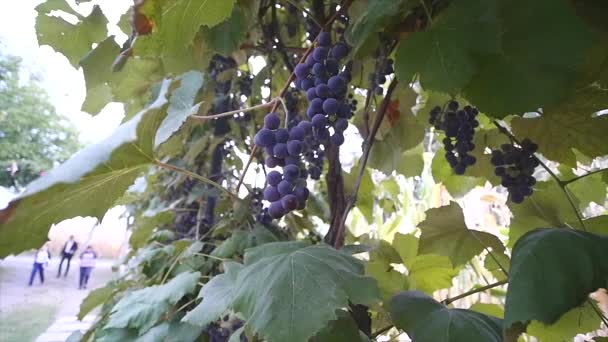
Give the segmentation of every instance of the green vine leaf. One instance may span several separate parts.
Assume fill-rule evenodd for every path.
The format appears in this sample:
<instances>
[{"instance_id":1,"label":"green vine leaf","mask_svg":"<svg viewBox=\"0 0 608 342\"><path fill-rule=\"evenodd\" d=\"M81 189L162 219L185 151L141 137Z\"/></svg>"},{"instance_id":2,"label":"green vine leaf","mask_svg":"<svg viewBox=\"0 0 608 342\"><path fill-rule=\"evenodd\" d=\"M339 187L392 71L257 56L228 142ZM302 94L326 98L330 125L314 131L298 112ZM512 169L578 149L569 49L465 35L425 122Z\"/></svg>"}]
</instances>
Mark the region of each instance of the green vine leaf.
<instances>
[{"instance_id":1,"label":"green vine leaf","mask_svg":"<svg viewBox=\"0 0 608 342\"><path fill-rule=\"evenodd\" d=\"M337 319L329 321L328 325L316 334L311 340L311 342L370 342L369 338L359 331L357 324L349 312L342 310L336 310Z\"/></svg>"},{"instance_id":2,"label":"green vine leaf","mask_svg":"<svg viewBox=\"0 0 608 342\"><path fill-rule=\"evenodd\" d=\"M531 322L527 328L526 333L536 337L541 341L571 341L577 334L584 333L588 333L600 329L602 321L598 316L592 305L596 305L586 301L582 306L574 308L562 315L558 321L550 325L545 325L536 321Z\"/></svg>"},{"instance_id":3,"label":"green vine leaf","mask_svg":"<svg viewBox=\"0 0 608 342\"><path fill-rule=\"evenodd\" d=\"M155 228L172 223L175 217L174 212L169 210L165 210L158 212L152 212L150 211L146 212L137 219L135 228L129 239L129 244L134 250L144 246L152 234Z\"/></svg>"},{"instance_id":4,"label":"green vine leaf","mask_svg":"<svg viewBox=\"0 0 608 342\"><path fill-rule=\"evenodd\" d=\"M428 254L426 255L418 255L413 261L411 267L408 268L411 289L415 289L430 294L439 289L448 288L452 286L452 279L458 274L457 270L453 268L452 264L447 257L439 255Z\"/></svg>"},{"instance_id":5,"label":"green vine leaf","mask_svg":"<svg viewBox=\"0 0 608 342\"><path fill-rule=\"evenodd\" d=\"M110 87L108 83L112 75L112 63L120 52L120 46L114 41L114 36L110 36L98 44L94 49L89 52L79 61L79 65L82 67L86 86L86 97L81 109L93 115L97 114L104 108L106 104L112 101L112 96Z\"/></svg>"},{"instance_id":6,"label":"green vine leaf","mask_svg":"<svg viewBox=\"0 0 608 342\"><path fill-rule=\"evenodd\" d=\"M104 329L115 328L133 328L138 330L140 335L151 329L161 317L166 312L185 295L193 292L198 283L200 272L185 272L178 275L165 284L152 286L131 292L119 300L114 307L107 323Z\"/></svg>"},{"instance_id":7,"label":"green vine leaf","mask_svg":"<svg viewBox=\"0 0 608 342\"><path fill-rule=\"evenodd\" d=\"M396 327L405 331L411 338L417 342L502 342L502 319L482 314L474 311L461 309L450 309L435 301L432 297L417 291L400 292L392 298L389 308L391 317Z\"/></svg>"},{"instance_id":8,"label":"green vine leaf","mask_svg":"<svg viewBox=\"0 0 608 342\"><path fill-rule=\"evenodd\" d=\"M228 272L215 282L205 286L201 292L204 299L206 294L210 302L203 302L183 318L187 321L196 324L203 325L216 318L227 309L242 313L246 320L246 324L267 340L305 342L324 327L329 321L337 318L335 310L347 306L349 302L360 304L372 304L378 300L378 290L375 281L371 278L363 276L363 265L359 260L325 245L307 246L297 242L276 242L247 250L245 256L245 264L237 271ZM223 298L223 302L218 302L213 298ZM219 286L223 283L233 285L227 286Z\"/></svg>"},{"instance_id":9,"label":"green vine leaf","mask_svg":"<svg viewBox=\"0 0 608 342\"><path fill-rule=\"evenodd\" d=\"M468 229L464 220L464 216L460 207L456 202L450 202L449 205L428 210L426 213L427 218L418 225L421 231L419 250L419 254L435 254L447 256L455 266L466 264L469 260L483 251L485 247L489 247L495 252L503 252L505 249L503 244L496 236L486 232Z\"/></svg>"},{"instance_id":10,"label":"green vine leaf","mask_svg":"<svg viewBox=\"0 0 608 342\"><path fill-rule=\"evenodd\" d=\"M383 301L390 299L392 295L397 292L409 289L409 282L407 276L394 269L391 264L394 263L398 264L403 262L393 247L384 240L380 240L379 245L371 251L369 260L366 264L366 273L376 279L381 295Z\"/></svg>"},{"instance_id":11,"label":"green vine leaf","mask_svg":"<svg viewBox=\"0 0 608 342\"><path fill-rule=\"evenodd\" d=\"M95 5L91 13L86 17L76 16L80 19L78 23L72 24L59 17L49 15L54 10L65 11L68 5L64 1L56 2L56 7L51 7L48 2L36 7L38 14L36 18L36 30L39 45L49 45L56 51L64 55L75 68L79 68L78 61L91 50L91 45L105 39L107 35L107 30L106 26L108 23L99 6ZM74 10L67 13L74 15Z\"/></svg>"},{"instance_id":12,"label":"green vine leaf","mask_svg":"<svg viewBox=\"0 0 608 342\"><path fill-rule=\"evenodd\" d=\"M92 216L101 219L105 213L136 179L144 169L154 161L153 146L156 131L164 117L169 88L171 81L167 80L162 83L162 87L157 99L133 118L119 127L115 133L100 143L85 148L61 165L52 170L47 174L28 185L26 191L10 203L8 207L0 211L0 256L4 256L41 246L46 240L47 232L51 224L77 216Z\"/></svg>"},{"instance_id":13,"label":"green vine leaf","mask_svg":"<svg viewBox=\"0 0 608 342\"><path fill-rule=\"evenodd\" d=\"M456 175L442 153L438 153L433 156L431 167L432 176L436 183L440 183L444 185L450 194L455 197L463 196L477 186L481 186L485 183L485 179L478 177L474 177L463 175Z\"/></svg>"},{"instance_id":14,"label":"green vine leaf","mask_svg":"<svg viewBox=\"0 0 608 342\"><path fill-rule=\"evenodd\" d=\"M585 232L562 228L550 228L531 231L518 240L513 249L510 277L505 307L505 327L507 328L518 322L526 322L534 320L547 324L552 324L570 310L582 304L591 292L608 286L608 264L604 261L608 259L608 237Z\"/></svg>"},{"instance_id":15,"label":"green vine leaf","mask_svg":"<svg viewBox=\"0 0 608 342\"><path fill-rule=\"evenodd\" d=\"M497 15L497 1L464 0L457 5L453 4L443 11L441 15L434 19L427 29L422 32L412 33L398 44L395 61L396 75L401 82L409 83L417 73L423 88L430 90L456 94L467 84L477 71L476 56L480 54L494 54L500 52L500 30Z\"/></svg>"},{"instance_id":16,"label":"green vine leaf","mask_svg":"<svg viewBox=\"0 0 608 342\"><path fill-rule=\"evenodd\" d=\"M504 309L501 305L488 303L476 303L472 305L471 306L468 310L479 312L479 313L500 318L504 318Z\"/></svg>"}]
</instances>

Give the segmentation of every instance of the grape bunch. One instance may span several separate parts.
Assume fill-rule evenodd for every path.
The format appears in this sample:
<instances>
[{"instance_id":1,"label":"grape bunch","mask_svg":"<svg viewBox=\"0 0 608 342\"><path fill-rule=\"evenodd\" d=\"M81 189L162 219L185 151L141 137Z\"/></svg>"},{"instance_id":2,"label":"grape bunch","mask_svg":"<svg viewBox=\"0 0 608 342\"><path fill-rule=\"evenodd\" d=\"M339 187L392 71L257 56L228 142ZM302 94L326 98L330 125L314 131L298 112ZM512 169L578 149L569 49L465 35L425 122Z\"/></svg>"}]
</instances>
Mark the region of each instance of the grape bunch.
<instances>
[{"instance_id":1,"label":"grape bunch","mask_svg":"<svg viewBox=\"0 0 608 342\"><path fill-rule=\"evenodd\" d=\"M468 105L460 109L458 101L450 101L447 105L447 110L443 111L441 107L437 106L431 110L429 122L438 130L444 131L445 135L443 141L446 159L455 173L461 175L465 173L466 168L475 164L476 158L468 152L474 151L475 145L473 142L475 128L479 126L479 122L475 119L479 112L476 108Z\"/></svg>"},{"instance_id":2,"label":"grape bunch","mask_svg":"<svg viewBox=\"0 0 608 342\"><path fill-rule=\"evenodd\" d=\"M265 150L267 155L265 162L266 166L273 168L279 166L283 168L282 173L276 170L270 171L267 175L267 185L263 193L263 199L271 202L267 211L269 216L273 218L279 218L291 211L304 208L309 192L306 186L307 173L302 164L301 155L305 147L304 138L312 129L310 122L302 121L288 129L280 127L281 120L278 114L273 112L266 115L264 119L264 127L254 136L254 143Z\"/></svg>"},{"instance_id":3,"label":"grape bunch","mask_svg":"<svg viewBox=\"0 0 608 342\"><path fill-rule=\"evenodd\" d=\"M394 72L394 61L387 57L391 49L391 40L383 40L380 47L376 50L374 55L375 59L375 64L374 71L369 74L369 89L378 95L382 95L384 91L382 86L387 80L387 76Z\"/></svg>"},{"instance_id":4,"label":"grape bunch","mask_svg":"<svg viewBox=\"0 0 608 342\"><path fill-rule=\"evenodd\" d=\"M226 315L222 319L215 322L210 323L206 326L205 331L207 334L209 342L225 342L229 341L234 332L240 328L244 325L243 321L233 316ZM248 341L245 334L241 334L240 339L237 341L244 342Z\"/></svg>"},{"instance_id":5,"label":"grape bunch","mask_svg":"<svg viewBox=\"0 0 608 342\"><path fill-rule=\"evenodd\" d=\"M295 82L298 88L305 91L309 104L306 115L312 124L314 138L323 143L329 142L338 146L344 144L344 132L348 126L348 120L352 115L352 108L346 100L347 86L351 79L351 74L348 67L341 71L339 61L348 55L349 47L343 42L339 42L332 46L330 32L321 32L317 38L318 44L304 62L299 64L295 68L296 80Z\"/></svg>"},{"instance_id":6,"label":"grape bunch","mask_svg":"<svg viewBox=\"0 0 608 342\"><path fill-rule=\"evenodd\" d=\"M515 203L522 203L525 198L531 195L533 191L532 186L536 185L536 180L533 176L534 170L539 165L539 161L534 155L539 145L532 142L530 139L526 138L518 146L513 144L502 144L499 150L492 151L491 163L495 166L495 174L501 178L501 184L508 189L510 200Z\"/></svg>"}]
</instances>

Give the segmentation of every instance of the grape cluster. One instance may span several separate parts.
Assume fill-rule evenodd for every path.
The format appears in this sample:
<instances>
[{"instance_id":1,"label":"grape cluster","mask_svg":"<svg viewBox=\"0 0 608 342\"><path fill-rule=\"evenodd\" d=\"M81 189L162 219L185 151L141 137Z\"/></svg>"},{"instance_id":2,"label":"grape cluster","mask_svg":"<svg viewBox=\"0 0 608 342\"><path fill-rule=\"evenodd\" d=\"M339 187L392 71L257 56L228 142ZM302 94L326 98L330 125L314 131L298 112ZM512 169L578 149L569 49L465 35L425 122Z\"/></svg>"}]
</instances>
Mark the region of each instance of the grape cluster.
<instances>
[{"instance_id":1,"label":"grape cluster","mask_svg":"<svg viewBox=\"0 0 608 342\"><path fill-rule=\"evenodd\" d=\"M318 44L304 62L299 64L295 68L296 80L295 82L298 88L306 92L306 96L309 102L309 106L306 114L312 124L314 138L323 143L328 141L338 146L344 144L344 132L348 126L348 120L352 115L352 107L345 101L347 90L347 86L351 79L350 69L346 68L341 71L339 61L348 55L349 47L343 42L339 42L332 46L330 32L321 32L317 38Z\"/></svg>"},{"instance_id":2,"label":"grape cluster","mask_svg":"<svg viewBox=\"0 0 608 342\"><path fill-rule=\"evenodd\" d=\"M536 180L533 176L534 170L540 164L534 154L539 146L527 138L520 142L519 146L512 144L502 144L499 150L492 151L491 163L495 166L495 174L501 178L501 184L508 189L510 200L515 203L522 203L525 198L531 195L533 191L532 186L536 185Z\"/></svg>"},{"instance_id":3,"label":"grape cluster","mask_svg":"<svg viewBox=\"0 0 608 342\"><path fill-rule=\"evenodd\" d=\"M226 315L221 320L214 322L210 323L206 326L205 330L208 336L208 342L225 342L229 341L232 334L244 325L243 321L233 317ZM245 334L241 334L239 341L242 342L246 342L247 340Z\"/></svg>"},{"instance_id":4,"label":"grape cluster","mask_svg":"<svg viewBox=\"0 0 608 342\"><path fill-rule=\"evenodd\" d=\"M461 175L465 173L466 168L475 164L476 158L468 152L474 151L475 145L473 142L475 129L480 123L475 119L479 112L476 108L468 105L460 109L458 101L450 101L447 105L447 110L443 111L441 107L437 106L431 110L429 122L438 130L444 131L445 135L443 142L445 151L445 157L455 173Z\"/></svg>"},{"instance_id":5,"label":"grape cluster","mask_svg":"<svg viewBox=\"0 0 608 342\"><path fill-rule=\"evenodd\" d=\"M281 120L278 114L273 112L266 115L264 119L264 127L254 136L254 143L265 150L268 156L265 161L266 166L273 168L279 166L283 168L282 173L276 170L270 171L267 175L267 185L263 193L264 199L271 202L267 213L273 218L279 218L291 211L304 208L309 192L306 186L307 171L303 169L300 157L305 147L304 138L312 131L312 124L306 121L302 121L288 129L280 127Z\"/></svg>"}]
</instances>

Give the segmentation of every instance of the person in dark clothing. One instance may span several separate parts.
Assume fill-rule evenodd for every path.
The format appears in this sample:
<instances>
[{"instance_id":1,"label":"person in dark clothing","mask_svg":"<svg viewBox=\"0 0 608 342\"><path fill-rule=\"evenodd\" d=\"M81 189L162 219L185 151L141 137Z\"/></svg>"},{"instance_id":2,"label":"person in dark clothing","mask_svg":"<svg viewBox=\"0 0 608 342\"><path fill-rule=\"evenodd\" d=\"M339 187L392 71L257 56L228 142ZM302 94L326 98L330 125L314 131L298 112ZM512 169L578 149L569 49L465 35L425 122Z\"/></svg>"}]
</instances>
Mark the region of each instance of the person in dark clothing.
<instances>
[{"instance_id":1,"label":"person in dark clothing","mask_svg":"<svg viewBox=\"0 0 608 342\"><path fill-rule=\"evenodd\" d=\"M70 262L76 251L78 247L77 241L74 241L74 236L70 236L68 241L64 245L61 253L62 257L58 269L57 278L60 277L64 260L67 260L67 264L64 275L64 279L67 275L70 267Z\"/></svg>"},{"instance_id":2,"label":"person in dark clothing","mask_svg":"<svg viewBox=\"0 0 608 342\"><path fill-rule=\"evenodd\" d=\"M90 245L85 250L80 256L80 272L79 289L86 289L89 278L93 268L95 267L95 262L97 258L97 255Z\"/></svg>"},{"instance_id":3,"label":"person in dark clothing","mask_svg":"<svg viewBox=\"0 0 608 342\"><path fill-rule=\"evenodd\" d=\"M50 253L46 244L45 244L36 252L34 260L33 268L31 273L29 282L28 286L32 286L35 277L38 272L40 279L42 285L44 282L44 267L46 267L50 259Z\"/></svg>"}]
</instances>

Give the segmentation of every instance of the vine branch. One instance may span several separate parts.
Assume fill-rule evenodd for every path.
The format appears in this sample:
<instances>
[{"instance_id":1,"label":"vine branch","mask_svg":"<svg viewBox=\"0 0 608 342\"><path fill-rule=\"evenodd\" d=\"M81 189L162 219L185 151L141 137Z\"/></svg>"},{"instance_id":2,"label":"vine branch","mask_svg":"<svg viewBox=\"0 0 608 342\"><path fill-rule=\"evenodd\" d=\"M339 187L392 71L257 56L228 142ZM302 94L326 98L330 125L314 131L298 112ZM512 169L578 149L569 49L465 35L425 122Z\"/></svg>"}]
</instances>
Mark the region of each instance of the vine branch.
<instances>
[{"instance_id":1,"label":"vine branch","mask_svg":"<svg viewBox=\"0 0 608 342\"><path fill-rule=\"evenodd\" d=\"M563 185L567 185L571 183L579 180L592 175L603 172L608 172L608 168L605 168L601 169L595 170L579 176L566 180L562 181L562 183Z\"/></svg>"},{"instance_id":2,"label":"vine branch","mask_svg":"<svg viewBox=\"0 0 608 342\"><path fill-rule=\"evenodd\" d=\"M508 283L508 279L505 279L482 287L476 288L456 296L451 298L447 298L440 302L443 303L441 304L448 305L452 303L457 300L467 297L471 295L491 289Z\"/></svg>"}]
</instances>

